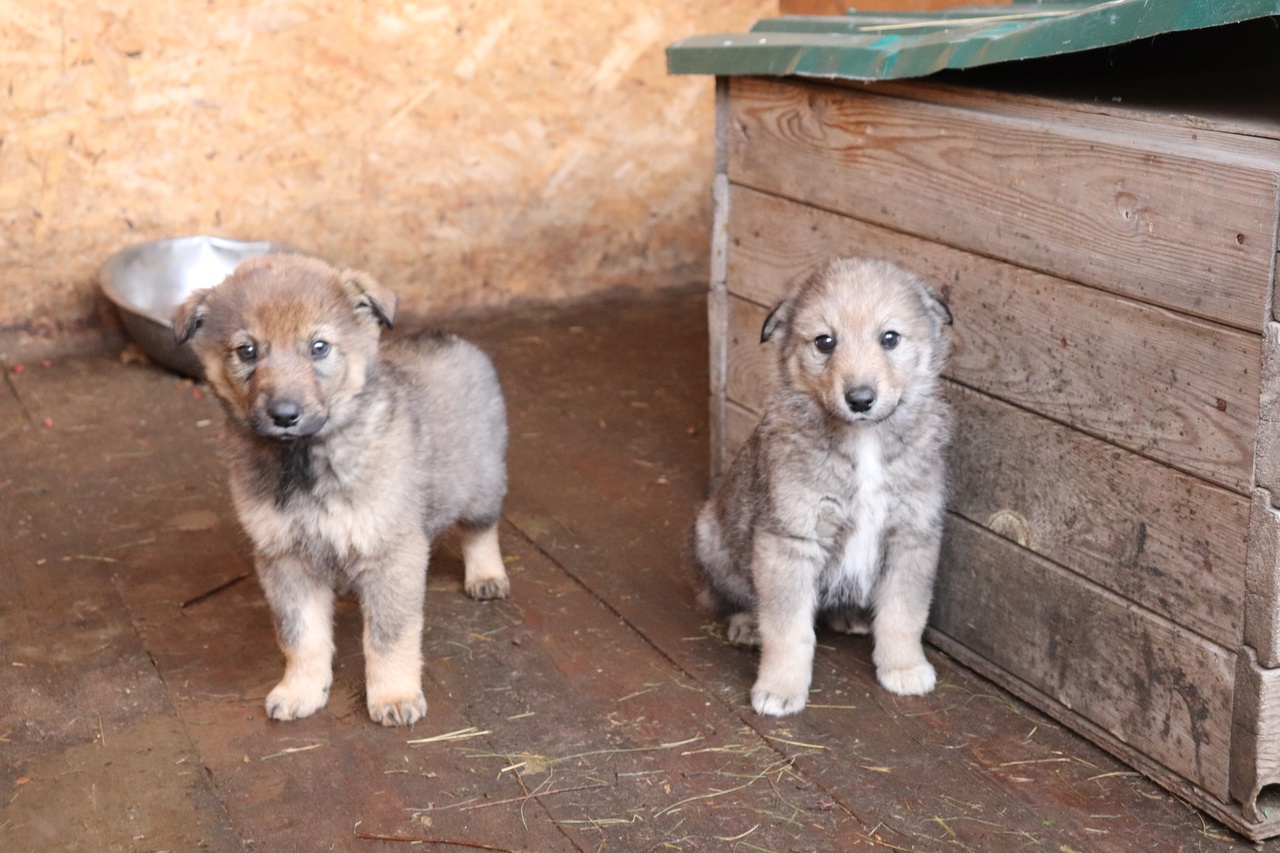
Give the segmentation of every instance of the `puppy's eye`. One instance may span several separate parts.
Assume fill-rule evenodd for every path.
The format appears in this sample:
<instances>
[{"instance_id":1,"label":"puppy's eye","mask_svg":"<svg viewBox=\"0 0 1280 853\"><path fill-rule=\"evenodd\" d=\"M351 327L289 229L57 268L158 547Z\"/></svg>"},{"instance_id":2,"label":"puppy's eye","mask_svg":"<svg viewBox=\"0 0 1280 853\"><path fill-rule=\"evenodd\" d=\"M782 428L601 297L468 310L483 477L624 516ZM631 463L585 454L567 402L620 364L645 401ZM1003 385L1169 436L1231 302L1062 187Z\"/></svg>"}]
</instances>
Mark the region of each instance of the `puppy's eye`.
<instances>
[{"instance_id":1,"label":"puppy's eye","mask_svg":"<svg viewBox=\"0 0 1280 853\"><path fill-rule=\"evenodd\" d=\"M826 354L833 352L836 347L836 339L830 335L824 334L816 337L814 341L814 345L819 352Z\"/></svg>"},{"instance_id":2,"label":"puppy's eye","mask_svg":"<svg viewBox=\"0 0 1280 853\"><path fill-rule=\"evenodd\" d=\"M252 364L258 359L259 353L257 345L251 342L246 342L236 347L235 354L240 361L247 364Z\"/></svg>"},{"instance_id":3,"label":"puppy's eye","mask_svg":"<svg viewBox=\"0 0 1280 853\"><path fill-rule=\"evenodd\" d=\"M883 349L891 350L897 347L901 341L901 335L895 331L885 331L880 337L879 341Z\"/></svg>"},{"instance_id":4,"label":"puppy's eye","mask_svg":"<svg viewBox=\"0 0 1280 853\"><path fill-rule=\"evenodd\" d=\"M331 346L327 341L321 340L316 340L311 344L310 353L312 358L318 360L327 357L331 350Z\"/></svg>"}]
</instances>

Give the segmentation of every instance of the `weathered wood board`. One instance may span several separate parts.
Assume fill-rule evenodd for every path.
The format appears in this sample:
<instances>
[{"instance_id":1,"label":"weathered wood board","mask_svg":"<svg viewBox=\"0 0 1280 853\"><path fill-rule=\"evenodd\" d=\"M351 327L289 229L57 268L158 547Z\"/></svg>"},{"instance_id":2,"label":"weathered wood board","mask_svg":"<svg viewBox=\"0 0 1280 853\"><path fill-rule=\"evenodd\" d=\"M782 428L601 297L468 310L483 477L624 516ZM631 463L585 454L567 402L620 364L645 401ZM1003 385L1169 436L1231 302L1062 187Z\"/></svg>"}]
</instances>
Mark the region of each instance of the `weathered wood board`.
<instances>
[{"instance_id":1,"label":"weathered wood board","mask_svg":"<svg viewBox=\"0 0 1280 853\"><path fill-rule=\"evenodd\" d=\"M1138 146L1127 136L1074 124L1047 110L1032 118L982 114L976 110L875 95L860 89L737 77L731 81L730 179L739 183L937 241L1252 331L1263 318L1275 248L1278 145L1267 158L1241 149L1228 135L1203 130L1189 146L1166 139Z\"/></svg>"},{"instance_id":2,"label":"weathered wood board","mask_svg":"<svg viewBox=\"0 0 1280 853\"><path fill-rule=\"evenodd\" d=\"M837 253L878 256L902 263L943 291L952 307L959 341L947 372L955 380L1247 495L1251 480L1260 391L1261 338L928 241L736 186L731 195L729 278L735 294L755 301L756 319L750 306L730 306L730 347L746 348L729 354L728 397L756 409L760 385L750 368L762 358L753 351L766 310L784 293L788 284L811 270L818 261ZM747 324L740 333L733 323Z\"/></svg>"},{"instance_id":3,"label":"weathered wood board","mask_svg":"<svg viewBox=\"0 0 1280 853\"><path fill-rule=\"evenodd\" d=\"M1235 654L1181 629L980 528L952 517L948 524L932 625L1003 671L1032 684L1058 702L1222 799L1226 799Z\"/></svg>"}]
</instances>

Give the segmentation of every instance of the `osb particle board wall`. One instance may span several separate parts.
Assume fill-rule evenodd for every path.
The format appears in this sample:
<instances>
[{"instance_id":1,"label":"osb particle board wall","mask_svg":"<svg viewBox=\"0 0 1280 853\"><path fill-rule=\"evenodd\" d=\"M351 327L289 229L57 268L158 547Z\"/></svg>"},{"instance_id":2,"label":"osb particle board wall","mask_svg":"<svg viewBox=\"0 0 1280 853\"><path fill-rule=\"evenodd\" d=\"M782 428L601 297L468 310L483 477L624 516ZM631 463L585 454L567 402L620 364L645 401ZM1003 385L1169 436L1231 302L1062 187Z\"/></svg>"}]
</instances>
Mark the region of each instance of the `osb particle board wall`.
<instances>
[{"instance_id":1,"label":"osb particle board wall","mask_svg":"<svg viewBox=\"0 0 1280 853\"><path fill-rule=\"evenodd\" d=\"M109 253L136 242L191 233L283 240L378 276L399 291L409 312L426 313L526 299L562 298L619 285L657 287L706 277L713 124L712 80L665 75L663 46L695 32L741 30L777 9L775 0L714 4L661 0L640 4L611 0L400 2L372 0L207 0L198 4L148 0L8 0L0 6L0 356L53 350L100 337L113 318L93 286L97 267Z\"/></svg>"}]
</instances>

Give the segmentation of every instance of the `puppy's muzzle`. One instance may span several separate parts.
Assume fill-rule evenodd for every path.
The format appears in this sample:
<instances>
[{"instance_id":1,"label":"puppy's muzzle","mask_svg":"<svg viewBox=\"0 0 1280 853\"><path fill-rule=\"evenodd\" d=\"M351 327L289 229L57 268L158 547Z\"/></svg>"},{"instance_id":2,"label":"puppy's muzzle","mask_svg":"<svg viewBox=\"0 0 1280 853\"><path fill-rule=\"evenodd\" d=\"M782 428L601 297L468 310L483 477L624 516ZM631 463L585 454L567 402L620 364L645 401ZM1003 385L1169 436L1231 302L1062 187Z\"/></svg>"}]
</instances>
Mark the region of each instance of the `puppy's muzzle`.
<instances>
[{"instance_id":1,"label":"puppy's muzzle","mask_svg":"<svg viewBox=\"0 0 1280 853\"><path fill-rule=\"evenodd\" d=\"M845 401L851 411L856 414L867 414L875 404L877 396L875 390L869 386L858 386L848 390L845 395Z\"/></svg>"}]
</instances>

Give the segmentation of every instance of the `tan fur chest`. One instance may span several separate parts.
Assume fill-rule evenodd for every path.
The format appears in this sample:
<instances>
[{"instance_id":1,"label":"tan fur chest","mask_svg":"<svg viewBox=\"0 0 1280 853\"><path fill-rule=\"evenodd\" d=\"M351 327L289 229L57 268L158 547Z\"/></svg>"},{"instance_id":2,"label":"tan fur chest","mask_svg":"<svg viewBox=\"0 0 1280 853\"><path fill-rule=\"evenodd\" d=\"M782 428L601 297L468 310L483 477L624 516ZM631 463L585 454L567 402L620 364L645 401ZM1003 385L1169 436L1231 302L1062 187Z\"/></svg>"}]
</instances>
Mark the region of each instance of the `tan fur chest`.
<instances>
[{"instance_id":1,"label":"tan fur chest","mask_svg":"<svg viewBox=\"0 0 1280 853\"><path fill-rule=\"evenodd\" d=\"M375 558L404 531L388 528L386 519L400 517L394 509L413 497L405 482L387 481L381 489L367 491L360 501L352 501L341 491L334 490L322 495L303 494L292 498L283 505L249 497L239 478L232 476L232 495L245 530L258 549L269 554L278 554L296 550L325 551L345 565L361 559Z\"/></svg>"}]
</instances>

